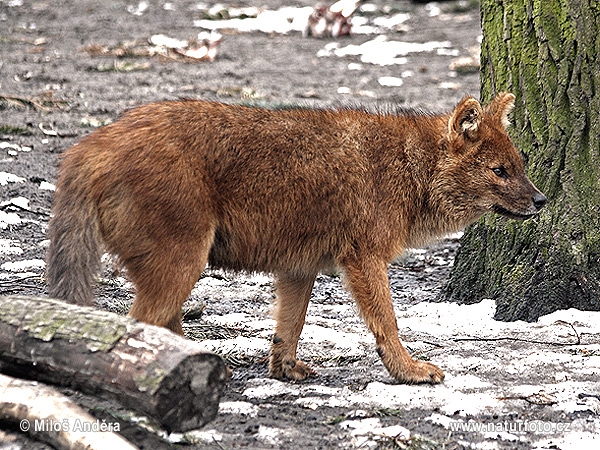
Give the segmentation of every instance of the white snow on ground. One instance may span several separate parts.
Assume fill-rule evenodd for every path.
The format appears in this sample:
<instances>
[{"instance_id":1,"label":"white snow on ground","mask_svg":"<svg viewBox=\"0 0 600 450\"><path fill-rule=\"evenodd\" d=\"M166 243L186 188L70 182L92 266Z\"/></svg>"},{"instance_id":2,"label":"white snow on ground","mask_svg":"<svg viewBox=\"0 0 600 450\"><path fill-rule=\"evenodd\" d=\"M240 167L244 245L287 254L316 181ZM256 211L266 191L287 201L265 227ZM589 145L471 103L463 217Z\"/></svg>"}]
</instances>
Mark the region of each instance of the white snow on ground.
<instances>
[{"instance_id":1,"label":"white snow on ground","mask_svg":"<svg viewBox=\"0 0 600 450\"><path fill-rule=\"evenodd\" d=\"M252 337L238 336L231 339L202 340L202 344L207 350L224 355L234 352L242 352L247 355L255 356L265 351L268 346L268 339L264 338Z\"/></svg>"},{"instance_id":2,"label":"white snow on ground","mask_svg":"<svg viewBox=\"0 0 600 450\"><path fill-rule=\"evenodd\" d=\"M223 440L223 435L213 429L203 429L201 430L195 430L186 434L186 436L191 438L197 441L212 444L219 442ZM172 436L170 436L172 442L178 442L172 438Z\"/></svg>"},{"instance_id":3,"label":"white snow on ground","mask_svg":"<svg viewBox=\"0 0 600 450\"><path fill-rule=\"evenodd\" d=\"M8 184L9 183L22 183L26 180L25 179L14 174L5 172L0 172L0 185L4 186Z\"/></svg>"},{"instance_id":4,"label":"white snow on ground","mask_svg":"<svg viewBox=\"0 0 600 450\"><path fill-rule=\"evenodd\" d=\"M448 48L452 45L450 41L434 41L422 43L415 42L389 41L385 35L381 35L360 45L351 44L341 48L338 42L332 42L326 45L322 50L317 53L317 56L322 57L334 55L339 57L352 56L360 56L361 62L366 63L375 64L384 66L398 64L406 64L408 61L406 56L412 53L417 53L430 52Z\"/></svg>"},{"instance_id":5,"label":"white snow on ground","mask_svg":"<svg viewBox=\"0 0 600 450\"><path fill-rule=\"evenodd\" d=\"M233 29L242 32L247 32L258 31L266 33L275 33L286 34L293 31L303 31L308 23L308 18L313 11L312 7L284 7L278 10L265 10L259 13L257 17L243 18L237 18L225 20L211 20L203 19L194 21L194 26L202 28L212 30Z\"/></svg>"},{"instance_id":6,"label":"white snow on ground","mask_svg":"<svg viewBox=\"0 0 600 450\"><path fill-rule=\"evenodd\" d=\"M374 25L383 28L392 29L397 26L406 23L410 18L410 14L406 13L398 13L391 16L380 16L373 19ZM356 21L357 17L353 17L353 32L357 32L355 28L357 24L356 25ZM360 23L360 19L358 22Z\"/></svg>"},{"instance_id":7,"label":"white snow on ground","mask_svg":"<svg viewBox=\"0 0 600 450\"><path fill-rule=\"evenodd\" d=\"M0 229L2 229L6 228L10 225L17 225L21 223L22 221L18 214L14 213L8 213L1 210L0 211Z\"/></svg>"},{"instance_id":8,"label":"white snow on ground","mask_svg":"<svg viewBox=\"0 0 600 450\"><path fill-rule=\"evenodd\" d=\"M253 404L248 402L238 401L233 401L231 402L224 402L220 403L219 408L219 413L228 414L239 414L246 415L251 417L255 417L258 413L259 407Z\"/></svg>"},{"instance_id":9,"label":"white snow on ground","mask_svg":"<svg viewBox=\"0 0 600 450\"><path fill-rule=\"evenodd\" d=\"M7 212L3 210L6 206L11 207L11 205L22 210L30 210L30 200L21 196L20 197L16 197L6 201L0 202L0 229L5 229L9 226L18 225L25 222L30 223L41 224L39 221L20 217L16 212ZM12 174L0 173L0 184L2 184L3 180L7 182L17 182L19 183L24 181L24 179Z\"/></svg>"},{"instance_id":10,"label":"white snow on ground","mask_svg":"<svg viewBox=\"0 0 600 450\"><path fill-rule=\"evenodd\" d=\"M375 342L371 335L361 335L356 333L340 331L331 327L307 324L303 330L302 341L300 345L315 344L319 346L327 346L328 350L336 354L343 356L364 356L367 346L373 348Z\"/></svg>"},{"instance_id":11,"label":"white snow on ground","mask_svg":"<svg viewBox=\"0 0 600 450\"><path fill-rule=\"evenodd\" d=\"M30 260L26 260L10 262L3 263L0 267L0 269L13 272L21 272L26 271L32 269L43 269L45 266L45 261L38 259L34 259Z\"/></svg>"},{"instance_id":12,"label":"white snow on ground","mask_svg":"<svg viewBox=\"0 0 600 450\"><path fill-rule=\"evenodd\" d=\"M7 142L0 142L0 150L6 150L9 156L17 156L19 151L20 152L29 152L33 149L32 148L27 146L20 146L16 144Z\"/></svg>"},{"instance_id":13,"label":"white snow on ground","mask_svg":"<svg viewBox=\"0 0 600 450\"><path fill-rule=\"evenodd\" d=\"M422 302L406 309L397 311L399 330L409 350L423 352L446 371L446 381L440 385L399 385L387 380L370 382L359 392L348 387L336 388L319 385L317 377L314 383L295 384L264 378L250 380L243 396L267 405L269 398L283 394L298 396L296 403L312 410L323 406L357 408L437 409L428 420L455 431L466 425L489 440L479 443L485 448L497 448L496 438L508 441L525 439L514 423L470 423L467 418L483 414L504 416L527 405L527 400L554 403L531 407L566 412L589 410L600 415L600 400L595 396L600 390L600 312L571 310L557 312L541 317L536 323L516 322L505 323L493 320L496 305L491 299L472 305ZM300 354L321 354L326 350L330 356L364 356L374 351L374 340L349 305L320 305L311 305L308 318L300 343ZM593 421L580 421L560 423L543 422L520 425L529 427L526 439L542 449L555 445L560 449L590 448L581 445L600 445L600 419ZM219 323L253 328L260 331L260 337L231 339L226 351L236 350L254 355L269 348L270 329L275 324L269 319L259 319L243 314L230 314L220 317ZM369 433L360 433L361 422L342 421L343 427L350 427L356 446L373 444L374 436L384 435L380 428L368 422ZM252 415L256 410L241 402L240 409L246 408ZM507 376L519 381L507 384L502 382ZM239 408L233 404L224 406L225 411ZM385 369L379 365L373 368L374 374ZM579 345L552 345L559 343L577 344L579 335ZM497 340L500 338L519 339L523 341ZM431 346L432 342L444 347ZM474 340L456 341L463 338Z\"/></svg>"},{"instance_id":14,"label":"white snow on ground","mask_svg":"<svg viewBox=\"0 0 600 450\"><path fill-rule=\"evenodd\" d=\"M349 430L352 437L352 441L355 447L362 448L369 448L376 446L376 441L384 437L403 439L408 439L411 434L409 430L404 427L396 425L394 426L383 427L379 418L364 418L366 419L349 420L345 421L340 424L341 428Z\"/></svg>"},{"instance_id":15,"label":"white snow on ground","mask_svg":"<svg viewBox=\"0 0 600 450\"><path fill-rule=\"evenodd\" d=\"M42 190L47 190L54 191L56 190L56 186L53 184L49 183L45 181L42 181L40 184L39 189Z\"/></svg>"},{"instance_id":16,"label":"white snow on ground","mask_svg":"<svg viewBox=\"0 0 600 450\"><path fill-rule=\"evenodd\" d=\"M378 83L383 86L392 87L397 87L402 86L403 82L401 78L389 76L384 76L386 77L379 77L378 79Z\"/></svg>"},{"instance_id":17,"label":"white snow on ground","mask_svg":"<svg viewBox=\"0 0 600 450\"><path fill-rule=\"evenodd\" d=\"M248 387L243 393L245 397L256 399L265 399L269 397L285 394L300 395L300 387L289 383L269 378L264 379L256 378L248 382Z\"/></svg>"},{"instance_id":18,"label":"white snow on ground","mask_svg":"<svg viewBox=\"0 0 600 450\"><path fill-rule=\"evenodd\" d=\"M534 449L547 450L551 449L570 450L590 450L599 448L600 444L600 421L596 420L595 427L595 431L589 431L581 430L568 432L558 437L547 439L541 439L535 443ZM578 428L582 424L578 423L574 423L572 427L573 429Z\"/></svg>"},{"instance_id":19,"label":"white snow on ground","mask_svg":"<svg viewBox=\"0 0 600 450\"><path fill-rule=\"evenodd\" d=\"M18 255L23 253L22 248L17 245L17 242L9 239L0 239L0 255Z\"/></svg>"},{"instance_id":20,"label":"white snow on ground","mask_svg":"<svg viewBox=\"0 0 600 450\"><path fill-rule=\"evenodd\" d=\"M0 203L0 206L5 207L3 206L13 205L23 209L28 210L29 208L29 199L26 198L21 196L21 197L12 198L12 199Z\"/></svg>"},{"instance_id":21,"label":"white snow on ground","mask_svg":"<svg viewBox=\"0 0 600 450\"><path fill-rule=\"evenodd\" d=\"M257 434L257 438L267 444L272 445L279 445L282 437L293 434L290 430L275 427L271 427L260 425Z\"/></svg>"},{"instance_id":22,"label":"white snow on ground","mask_svg":"<svg viewBox=\"0 0 600 450\"><path fill-rule=\"evenodd\" d=\"M202 19L194 21L194 26L209 30L235 30L239 32L252 32L257 31L270 34L271 33L286 34L292 32L303 32L307 26L308 20L314 9L310 7L283 7L277 10L262 10L248 11L248 15L255 15L255 17L234 18L222 20ZM352 34L373 34L388 30L392 30L403 24L411 17L407 13L398 13L393 15L374 17L371 22L367 17L355 15L351 18L352 26Z\"/></svg>"}]
</instances>

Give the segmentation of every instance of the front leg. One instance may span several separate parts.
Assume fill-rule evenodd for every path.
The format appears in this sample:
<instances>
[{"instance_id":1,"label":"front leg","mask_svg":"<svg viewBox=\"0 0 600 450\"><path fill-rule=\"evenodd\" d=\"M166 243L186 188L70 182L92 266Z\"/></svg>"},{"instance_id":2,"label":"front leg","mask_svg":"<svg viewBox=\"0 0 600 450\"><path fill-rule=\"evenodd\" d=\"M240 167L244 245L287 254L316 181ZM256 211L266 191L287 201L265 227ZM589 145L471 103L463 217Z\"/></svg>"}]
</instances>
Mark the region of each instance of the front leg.
<instances>
[{"instance_id":1,"label":"front leg","mask_svg":"<svg viewBox=\"0 0 600 450\"><path fill-rule=\"evenodd\" d=\"M434 384L442 382L444 378L444 374L441 369L431 363L413 360L399 340L396 319L393 309L387 272L387 263L374 258L368 258L360 259L356 258L342 262L344 267L350 288L360 312L376 339L377 351L389 373L398 381L404 383L430 383Z\"/></svg>"},{"instance_id":2,"label":"front leg","mask_svg":"<svg viewBox=\"0 0 600 450\"><path fill-rule=\"evenodd\" d=\"M296 351L298 342L305 320L307 309L316 275L302 275L281 274L277 276L277 296L276 325L270 357L270 372L273 377L281 379L302 380L315 373L308 365L296 359Z\"/></svg>"}]
</instances>

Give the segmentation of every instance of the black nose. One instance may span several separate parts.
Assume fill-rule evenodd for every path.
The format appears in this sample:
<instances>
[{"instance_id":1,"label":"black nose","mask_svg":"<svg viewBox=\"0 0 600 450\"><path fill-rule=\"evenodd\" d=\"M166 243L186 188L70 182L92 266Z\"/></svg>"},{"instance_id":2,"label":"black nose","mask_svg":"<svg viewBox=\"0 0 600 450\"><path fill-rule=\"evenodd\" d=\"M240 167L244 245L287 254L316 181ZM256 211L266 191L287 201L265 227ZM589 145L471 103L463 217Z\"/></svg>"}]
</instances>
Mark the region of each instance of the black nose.
<instances>
[{"instance_id":1,"label":"black nose","mask_svg":"<svg viewBox=\"0 0 600 450\"><path fill-rule=\"evenodd\" d=\"M532 197L532 201L536 210L540 210L544 207L547 202L547 197L543 194L538 192Z\"/></svg>"}]
</instances>

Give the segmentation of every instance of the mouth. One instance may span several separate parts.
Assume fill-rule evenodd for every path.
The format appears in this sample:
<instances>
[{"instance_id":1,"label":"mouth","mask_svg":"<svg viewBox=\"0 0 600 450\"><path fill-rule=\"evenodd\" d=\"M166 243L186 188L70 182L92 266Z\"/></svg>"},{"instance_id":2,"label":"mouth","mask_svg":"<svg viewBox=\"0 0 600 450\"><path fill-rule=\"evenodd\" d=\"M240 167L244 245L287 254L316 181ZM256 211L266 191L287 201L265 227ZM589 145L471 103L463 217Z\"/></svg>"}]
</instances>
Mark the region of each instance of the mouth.
<instances>
[{"instance_id":1,"label":"mouth","mask_svg":"<svg viewBox=\"0 0 600 450\"><path fill-rule=\"evenodd\" d=\"M527 214L511 211L499 205L494 205L492 209L493 211L494 212L507 217L514 219L524 220L532 217L536 215L538 213L531 213Z\"/></svg>"}]
</instances>

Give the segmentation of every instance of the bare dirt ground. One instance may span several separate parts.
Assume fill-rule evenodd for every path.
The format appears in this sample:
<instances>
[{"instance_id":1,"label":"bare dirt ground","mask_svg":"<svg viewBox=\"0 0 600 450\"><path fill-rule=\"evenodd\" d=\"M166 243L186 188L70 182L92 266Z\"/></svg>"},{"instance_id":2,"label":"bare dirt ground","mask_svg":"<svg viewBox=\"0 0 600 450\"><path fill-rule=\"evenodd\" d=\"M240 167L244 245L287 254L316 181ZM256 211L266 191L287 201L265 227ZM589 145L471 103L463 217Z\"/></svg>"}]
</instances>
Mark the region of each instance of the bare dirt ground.
<instances>
[{"instance_id":1,"label":"bare dirt ground","mask_svg":"<svg viewBox=\"0 0 600 450\"><path fill-rule=\"evenodd\" d=\"M374 351L373 341L336 274L319 276L298 352L318 373L317 377L301 383L284 383L268 378L266 362L272 326L270 312L274 293L269 275L234 275L208 271L194 289L188 307L205 306L201 318L184 322L188 337L205 342L208 348L224 355L235 371L223 395L220 416L200 431L181 436L165 436L113 404L63 390L102 420L121 422L122 434L143 449L249 448L253 449L412 448L481 449L597 448L600 429L600 360L599 313L559 312L532 324L496 324L492 319L494 302L466 306L432 303L449 271L459 242L454 237L426 250L415 250L390 267L389 273L400 332L411 351L444 367L448 377L441 387L394 385ZM479 81L478 69L451 70L456 59L472 57L481 37L477 2L445 2L437 4L374 1L361 11L354 36L335 39L303 38L301 32L219 30L223 37L216 61L191 63L169 53L165 57L134 54L99 56L86 51L92 45L118 49L133 41L136 48L147 48L150 36L161 34L181 40L195 38L212 5L186 0L116 1L0 0L0 295L12 293L44 295L45 234L60 153L96 127L113 120L126 108L153 101L186 97L274 104L331 105L397 105L441 112L451 109L466 92L478 97ZM108 264L98 290L98 306L125 313L131 301L132 286ZM47 448L0 423L0 450ZM276 11L283 6L314 6L312 1L251 0L243 4Z\"/></svg>"}]
</instances>

